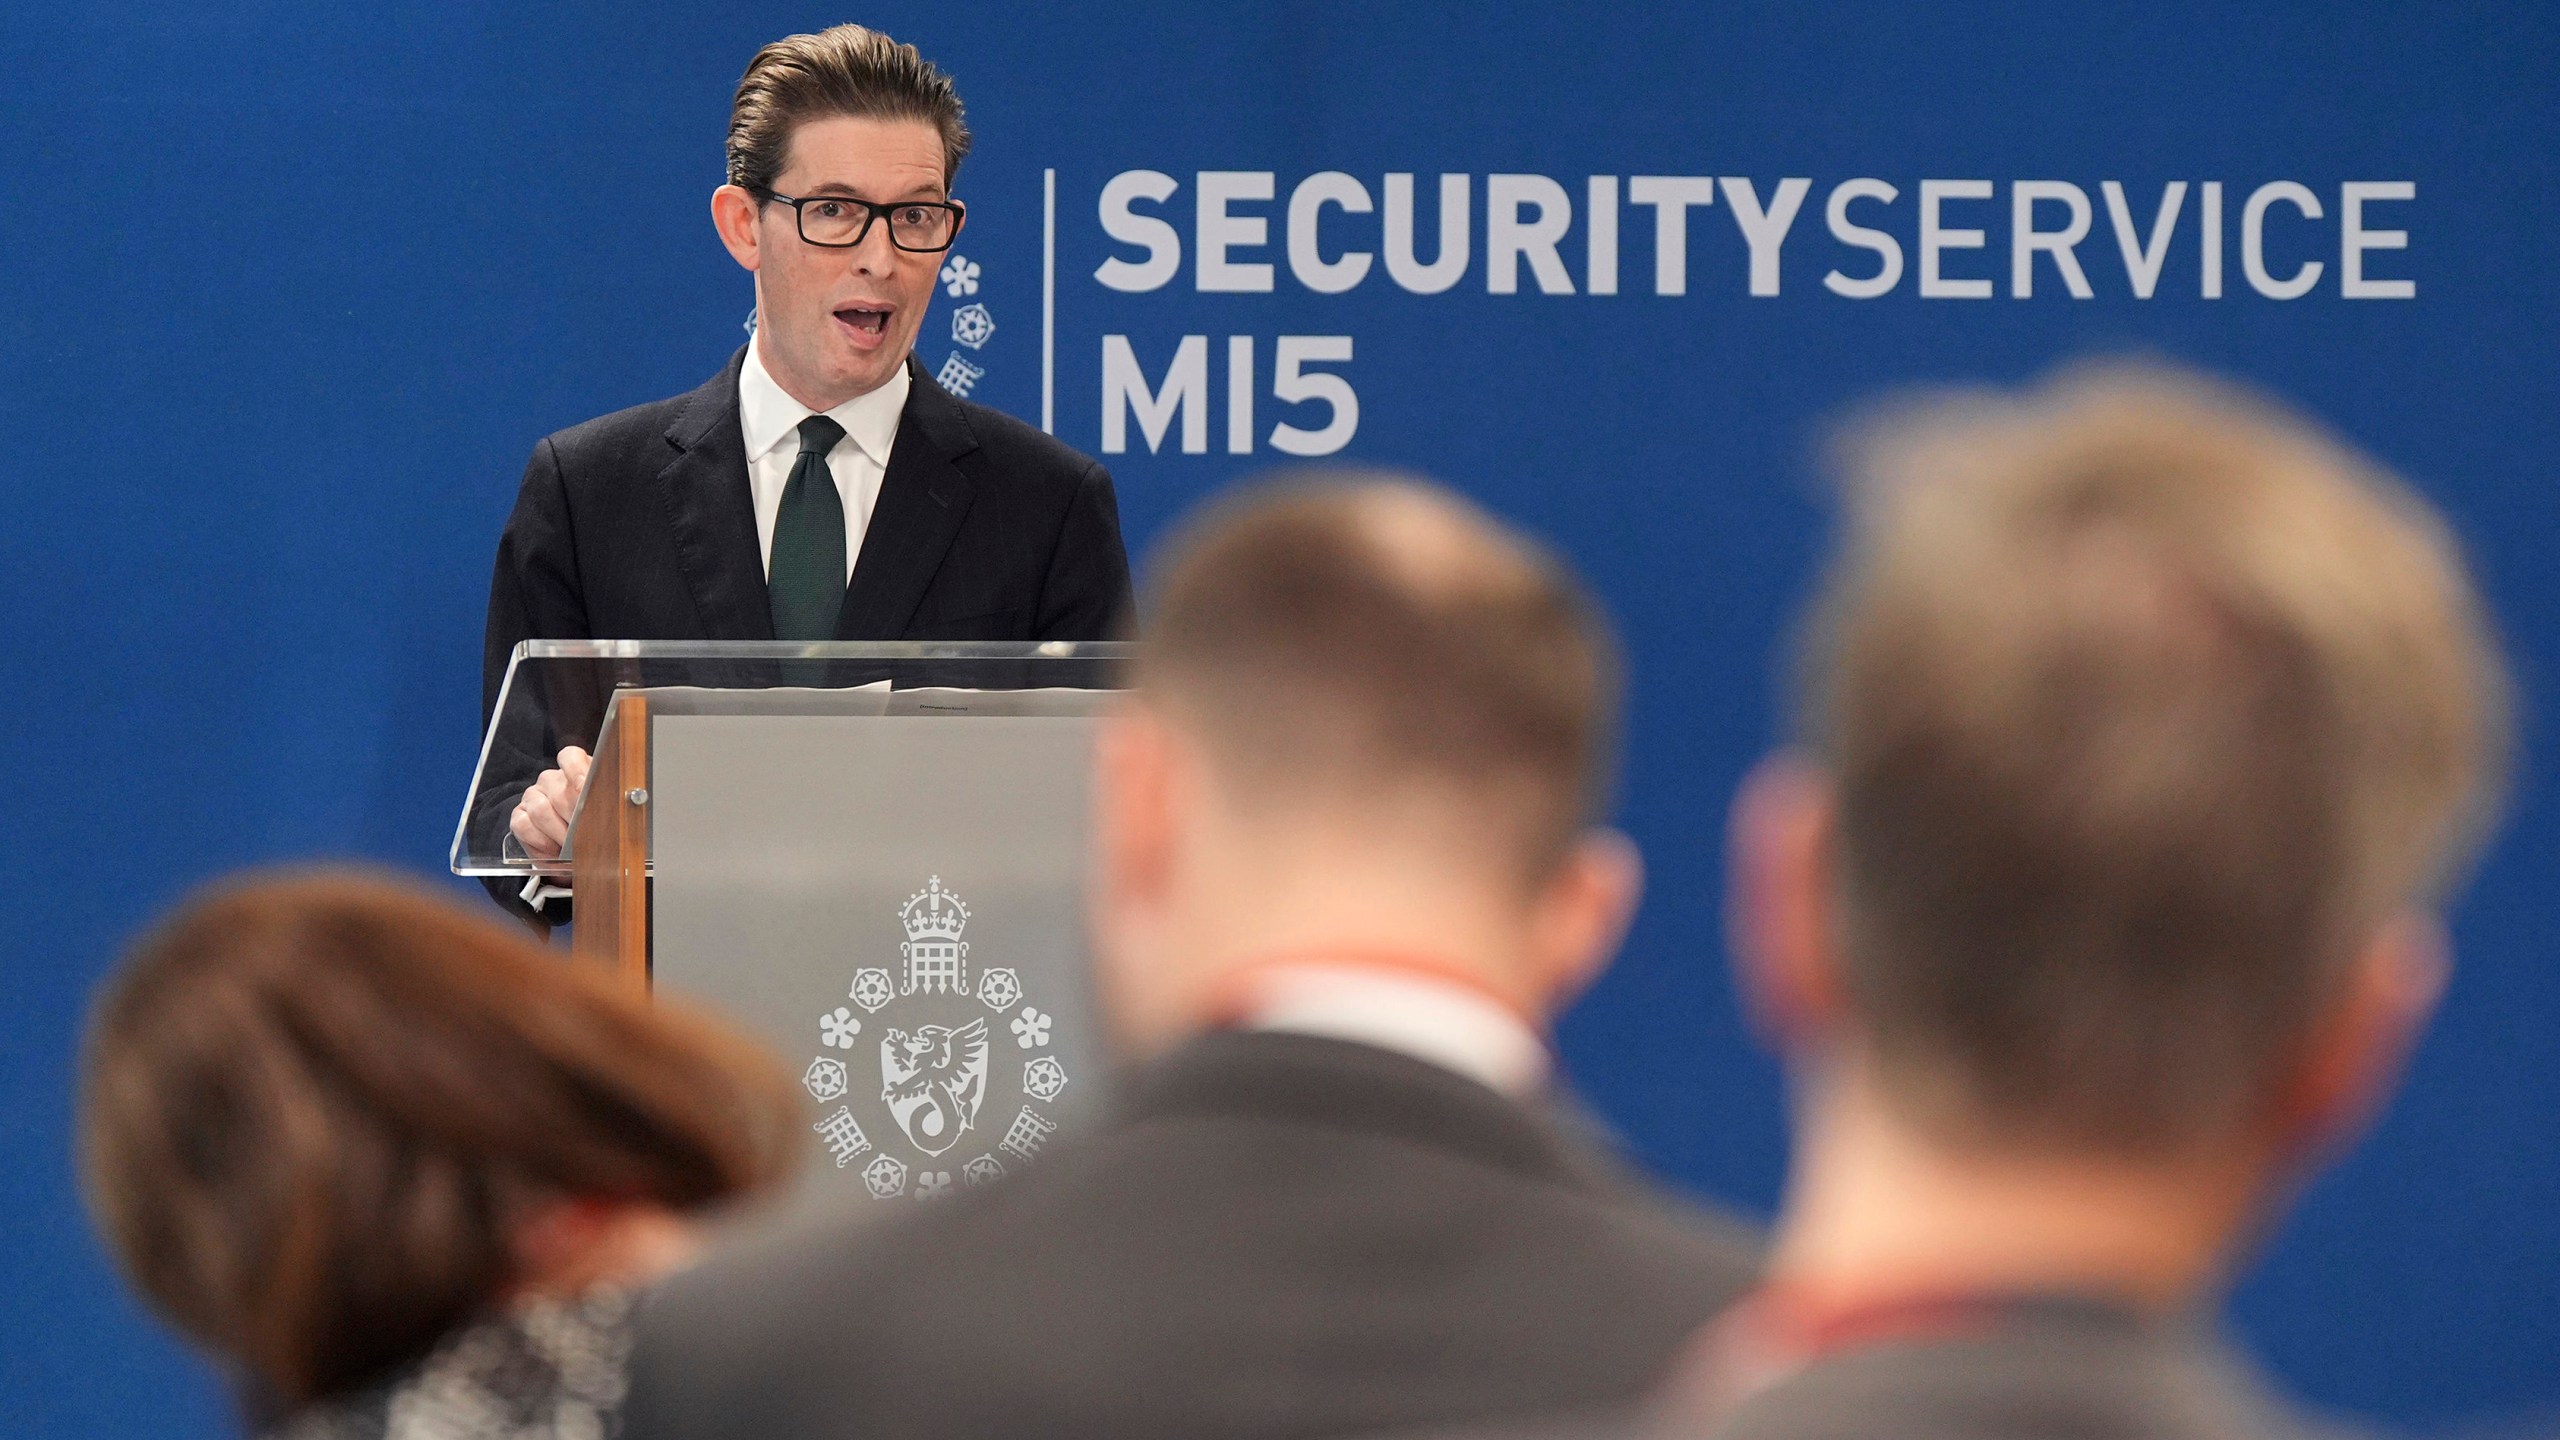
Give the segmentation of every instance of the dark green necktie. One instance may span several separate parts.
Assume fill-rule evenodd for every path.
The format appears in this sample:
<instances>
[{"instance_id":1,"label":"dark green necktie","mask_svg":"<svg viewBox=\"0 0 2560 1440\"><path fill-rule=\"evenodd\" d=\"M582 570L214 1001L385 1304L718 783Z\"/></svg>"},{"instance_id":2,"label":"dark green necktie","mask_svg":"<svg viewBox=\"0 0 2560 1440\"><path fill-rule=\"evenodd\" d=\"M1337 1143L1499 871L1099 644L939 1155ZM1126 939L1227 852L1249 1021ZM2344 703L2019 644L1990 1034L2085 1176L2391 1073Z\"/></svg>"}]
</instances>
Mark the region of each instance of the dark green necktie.
<instances>
[{"instance_id":1,"label":"dark green necktie","mask_svg":"<svg viewBox=\"0 0 2560 1440\"><path fill-rule=\"evenodd\" d=\"M787 481L775 519L768 568L769 604L777 640L824 640L832 638L846 591L846 527L842 501L825 457L846 432L826 415L813 415L798 426L801 447Z\"/></svg>"}]
</instances>

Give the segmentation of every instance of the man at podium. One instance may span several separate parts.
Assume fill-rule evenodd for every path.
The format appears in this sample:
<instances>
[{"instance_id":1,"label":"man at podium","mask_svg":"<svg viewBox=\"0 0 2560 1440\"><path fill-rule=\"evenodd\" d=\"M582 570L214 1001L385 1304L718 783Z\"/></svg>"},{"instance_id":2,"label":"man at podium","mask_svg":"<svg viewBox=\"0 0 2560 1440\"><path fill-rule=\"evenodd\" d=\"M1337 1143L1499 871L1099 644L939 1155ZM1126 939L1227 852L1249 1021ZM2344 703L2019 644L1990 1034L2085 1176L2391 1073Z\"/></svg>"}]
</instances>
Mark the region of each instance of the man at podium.
<instances>
[{"instance_id":1,"label":"man at podium","mask_svg":"<svg viewBox=\"0 0 2560 1440\"><path fill-rule=\"evenodd\" d=\"M954 397L921 370L912 354L938 275L967 218L950 185L972 141L952 81L913 48L854 25L768 44L750 63L735 94L727 144L727 181L712 196L712 219L726 249L755 279L754 337L699 389L563 429L537 443L497 551L486 628L483 723L491 716L514 646L529 638L785 640L1067 640L1107 638L1129 610L1130 586L1111 477L1102 465L1007 415ZM510 819L512 835L537 859L559 854L585 773L586 754L572 749L528 788Z\"/></svg>"}]
</instances>

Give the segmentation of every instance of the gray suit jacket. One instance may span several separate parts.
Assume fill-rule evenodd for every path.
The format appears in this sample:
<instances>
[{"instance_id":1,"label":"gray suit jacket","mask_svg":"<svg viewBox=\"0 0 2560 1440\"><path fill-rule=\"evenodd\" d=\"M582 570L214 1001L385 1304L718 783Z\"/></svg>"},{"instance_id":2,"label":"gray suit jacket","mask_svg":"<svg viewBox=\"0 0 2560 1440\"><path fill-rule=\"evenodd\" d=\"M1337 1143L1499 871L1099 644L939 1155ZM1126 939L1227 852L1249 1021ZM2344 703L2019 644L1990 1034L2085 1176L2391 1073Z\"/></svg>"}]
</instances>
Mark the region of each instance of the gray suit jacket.
<instances>
[{"instance_id":1,"label":"gray suit jacket","mask_svg":"<svg viewBox=\"0 0 2560 1440\"><path fill-rule=\"evenodd\" d=\"M2301 1440L2340 1435L2287 1408L2242 1360L2194 1325L2148 1321L2111 1305L2057 1298L2013 1307L1995 1328L1976 1335L1845 1349L1748 1398L1722 1420L1675 1421L1654 1433L1734 1440L2129 1440Z\"/></svg>"},{"instance_id":2,"label":"gray suit jacket","mask_svg":"<svg viewBox=\"0 0 2560 1440\"><path fill-rule=\"evenodd\" d=\"M626 1440L892 1435L905 1440L950 1436L1285 1437L1349 1434L1629 1400L1652 1384L1686 1336L1751 1283L1757 1243L1742 1227L1687 1210L1614 1174L1552 1119L1439 1067L1367 1046L1292 1034L1213 1034L1134 1078L1116 1120L1015 1177L888 1220L772 1241L680 1275L643 1309Z\"/></svg>"}]
</instances>

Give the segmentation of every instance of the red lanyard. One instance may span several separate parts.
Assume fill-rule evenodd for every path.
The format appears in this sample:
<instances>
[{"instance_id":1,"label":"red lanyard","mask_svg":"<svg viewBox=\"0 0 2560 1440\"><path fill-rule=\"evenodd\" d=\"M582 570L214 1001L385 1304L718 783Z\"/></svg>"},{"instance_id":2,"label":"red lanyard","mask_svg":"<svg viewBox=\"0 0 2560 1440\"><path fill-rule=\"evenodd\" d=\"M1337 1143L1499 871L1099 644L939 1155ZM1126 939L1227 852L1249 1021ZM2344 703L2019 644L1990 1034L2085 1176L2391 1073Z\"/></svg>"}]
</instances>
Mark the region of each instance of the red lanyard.
<instances>
[{"instance_id":1,"label":"red lanyard","mask_svg":"<svg viewBox=\"0 0 2560 1440\"><path fill-rule=\"evenodd\" d=\"M1684 1418L1728 1416L1756 1394L1778 1385L1819 1360L1840 1353L1883 1345L1974 1338L1996 1331L2030 1296L1997 1292L1927 1292L1852 1304L1827 1303L1802 1290L1771 1284L1738 1302L1701 1332L1666 1398Z\"/></svg>"}]
</instances>

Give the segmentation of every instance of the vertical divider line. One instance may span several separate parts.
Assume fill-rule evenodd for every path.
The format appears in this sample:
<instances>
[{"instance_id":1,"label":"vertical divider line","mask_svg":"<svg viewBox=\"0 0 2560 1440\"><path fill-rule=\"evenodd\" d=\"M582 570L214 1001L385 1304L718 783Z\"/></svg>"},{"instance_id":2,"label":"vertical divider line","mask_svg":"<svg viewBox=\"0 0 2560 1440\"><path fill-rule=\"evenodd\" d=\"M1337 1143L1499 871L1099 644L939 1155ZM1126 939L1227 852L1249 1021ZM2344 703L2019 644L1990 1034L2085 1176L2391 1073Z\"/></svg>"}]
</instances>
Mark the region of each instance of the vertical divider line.
<instances>
[{"instance_id":1,"label":"vertical divider line","mask_svg":"<svg viewBox=\"0 0 2560 1440\"><path fill-rule=\"evenodd\" d=\"M1044 169L1044 206L1042 344L1041 427L1044 433L1054 434L1055 192L1055 168Z\"/></svg>"}]
</instances>

